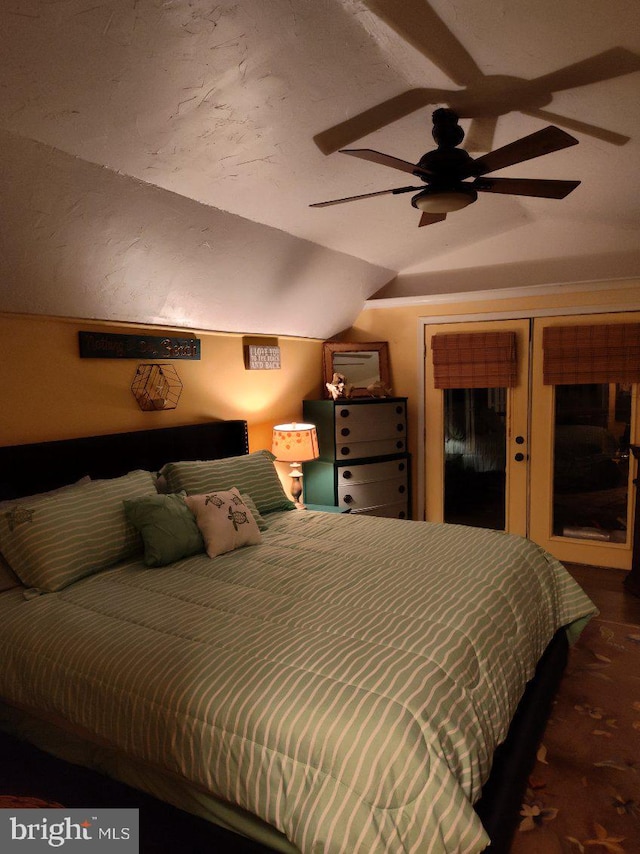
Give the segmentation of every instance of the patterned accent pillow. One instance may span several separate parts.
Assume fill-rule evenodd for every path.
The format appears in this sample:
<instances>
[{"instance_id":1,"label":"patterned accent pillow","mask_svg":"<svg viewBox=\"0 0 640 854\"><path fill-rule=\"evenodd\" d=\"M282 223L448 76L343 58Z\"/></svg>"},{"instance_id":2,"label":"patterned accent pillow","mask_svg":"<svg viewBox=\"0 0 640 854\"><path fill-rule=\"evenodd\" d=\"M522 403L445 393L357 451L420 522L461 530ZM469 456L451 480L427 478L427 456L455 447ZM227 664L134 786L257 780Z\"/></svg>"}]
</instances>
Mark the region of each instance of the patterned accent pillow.
<instances>
[{"instance_id":1,"label":"patterned accent pillow","mask_svg":"<svg viewBox=\"0 0 640 854\"><path fill-rule=\"evenodd\" d=\"M287 497L273 462L275 458L273 454L265 449L250 454L218 460L173 462L166 464L160 473L166 478L170 492L184 491L189 495L198 495L219 490L229 490L235 487L242 493L246 493L251 496L258 510L262 514L280 510L295 510L295 504Z\"/></svg>"},{"instance_id":2,"label":"patterned accent pillow","mask_svg":"<svg viewBox=\"0 0 640 854\"><path fill-rule=\"evenodd\" d=\"M207 553L211 558L247 545L254 545L261 542L262 536L256 522L236 488L226 491L215 491L207 494L187 496L185 502L195 516L198 527L203 536Z\"/></svg>"},{"instance_id":3,"label":"patterned accent pillow","mask_svg":"<svg viewBox=\"0 0 640 854\"><path fill-rule=\"evenodd\" d=\"M142 541L138 532L125 516L123 500L156 493L154 479L150 472L136 471L121 477L108 480L94 480L79 486L72 486L58 494L20 499L0 515L0 549L14 571L25 585L46 592L57 591L83 577L117 563L142 551Z\"/></svg>"},{"instance_id":4,"label":"patterned accent pillow","mask_svg":"<svg viewBox=\"0 0 640 854\"><path fill-rule=\"evenodd\" d=\"M185 557L204 551L204 542L193 514L185 502L183 493L150 495L123 501L126 517L140 533L144 542L145 562L146 566L164 566Z\"/></svg>"}]
</instances>

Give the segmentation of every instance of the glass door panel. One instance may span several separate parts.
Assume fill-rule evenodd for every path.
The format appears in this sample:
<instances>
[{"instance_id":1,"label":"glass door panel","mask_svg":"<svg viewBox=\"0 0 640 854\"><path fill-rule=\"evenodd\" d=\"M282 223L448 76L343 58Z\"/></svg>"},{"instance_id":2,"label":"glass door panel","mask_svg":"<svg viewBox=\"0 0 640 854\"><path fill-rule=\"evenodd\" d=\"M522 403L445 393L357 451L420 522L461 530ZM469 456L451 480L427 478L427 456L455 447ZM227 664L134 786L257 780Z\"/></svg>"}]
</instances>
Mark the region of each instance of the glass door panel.
<instances>
[{"instance_id":1,"label":"glass door panel","mask_svg":"<svg viewBox=\"0 0 640 854\"><path fill-rule=\"evenodd\" d=\"M631 424L631 387L617 384L581 384L555 386L555 425L553 487L553 536L626 544L629 512L629 444Z\"/></svg>"},{"instance_id":2,"label":"glass door panel","mask_svg":"<svg viewBox=\"0 0 640 854\"><path fill-rule=\"evenodd\" d=\"M475 388L471 389L444 389L444 521L454 523L500 530L505 530L506 505L507 388Z\"/></svg>"}]
</instances>

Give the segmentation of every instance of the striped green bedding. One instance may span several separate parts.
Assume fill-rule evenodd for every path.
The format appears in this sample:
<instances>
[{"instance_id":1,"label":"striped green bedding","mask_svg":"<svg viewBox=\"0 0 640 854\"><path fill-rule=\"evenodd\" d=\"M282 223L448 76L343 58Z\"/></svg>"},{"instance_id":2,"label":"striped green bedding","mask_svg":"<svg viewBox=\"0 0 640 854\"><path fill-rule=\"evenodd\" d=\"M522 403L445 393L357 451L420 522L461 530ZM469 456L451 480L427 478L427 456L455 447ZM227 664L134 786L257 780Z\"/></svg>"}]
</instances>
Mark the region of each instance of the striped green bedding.
<instances>
[{"instance_id":1,"label":"striped green bedding","mask_svg":"<svg viewBox=\"0 0 640 854\"><path fill-rule=\"evenodd\" d=\"M211 559L200 554L157 569L133 560L79 581L61 591L29 599L0 595L0 697L50 717L63 718L139 760L161 768L257 815L284 833L303 854L386 854L481 851L489 841L472 807L488 774L494 747L504 738L510 718L544 648L558 627L576 625L596 609L557 561L525 539L479 529L357 516L294 511L270 514L262 543Z\"/></svg>"}]
</instances>

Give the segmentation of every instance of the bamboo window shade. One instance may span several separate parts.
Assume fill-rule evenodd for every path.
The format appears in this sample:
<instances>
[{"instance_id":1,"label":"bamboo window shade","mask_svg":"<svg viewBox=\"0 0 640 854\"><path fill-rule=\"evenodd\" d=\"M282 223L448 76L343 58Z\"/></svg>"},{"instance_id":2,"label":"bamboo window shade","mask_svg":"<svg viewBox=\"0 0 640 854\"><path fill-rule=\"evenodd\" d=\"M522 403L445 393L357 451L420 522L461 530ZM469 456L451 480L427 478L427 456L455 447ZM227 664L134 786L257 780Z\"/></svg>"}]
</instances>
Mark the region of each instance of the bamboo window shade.
<instances>
[{"instance_id":1,"label":"bamboo window shade","mask_svg":"<svg viewBox=\"0 0 640 854\"><path fill-rule=\"evenodd\" d=\"M543 331L543 379L545 384L565 385L597 383L628 383L640 382L640 323L546 327Z\"/></svg>"},{"instance_id":2,"label":"bamboo window shade","mask_svg":"<svg viewBox=\"0 0 640 854\"><path fill-rule=\"evenodd\" d=\"M488 332L484 333L443 333L434 335L431 344L433 353L434 373L434 383L436 388L483 388L512 387L516 385L517 377L517 353L515 332Z\"/></svg>"}]
</instances>

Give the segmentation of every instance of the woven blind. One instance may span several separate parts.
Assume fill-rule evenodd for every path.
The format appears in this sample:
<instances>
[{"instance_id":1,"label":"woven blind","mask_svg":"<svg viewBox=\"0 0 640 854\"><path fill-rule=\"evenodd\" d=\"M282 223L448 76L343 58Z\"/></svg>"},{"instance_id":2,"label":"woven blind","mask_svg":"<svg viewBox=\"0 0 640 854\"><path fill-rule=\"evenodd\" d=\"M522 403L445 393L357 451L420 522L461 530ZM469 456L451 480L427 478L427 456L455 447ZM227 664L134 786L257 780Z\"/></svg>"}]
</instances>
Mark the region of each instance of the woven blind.
<instances>
[{"instance_id":1,"label":"woven blind","mask_svg":"<svg viewBox=\"0 0 640 854\"><path fill-rule=\"evenodd\" d=\"M545 327L543 331L543 375L545 384L571 384L640 382L640 323L581 326Z\"/></svg>"},{"instance_id":2,"label":"woven blind","mask_svg":"<svg viewBox=\"0 0 640 854\"><path fill-rule=\"evenodd\" d=\"M435 388L478 388L515 387L517 376L516 332L488 332L486 333L449 333L435 334L432 340Z\"/></svg>"}]
</instances>

